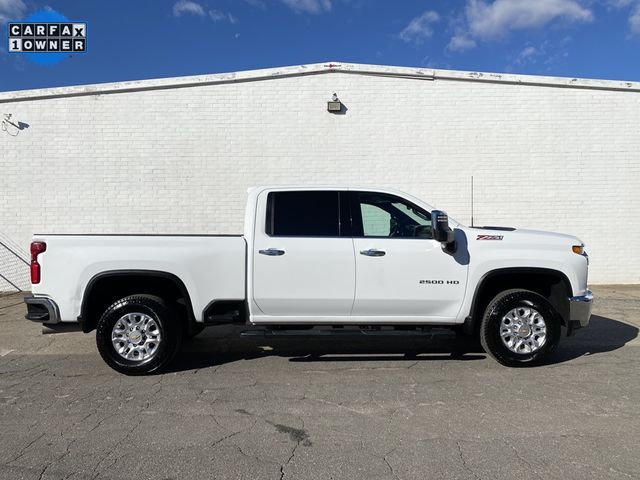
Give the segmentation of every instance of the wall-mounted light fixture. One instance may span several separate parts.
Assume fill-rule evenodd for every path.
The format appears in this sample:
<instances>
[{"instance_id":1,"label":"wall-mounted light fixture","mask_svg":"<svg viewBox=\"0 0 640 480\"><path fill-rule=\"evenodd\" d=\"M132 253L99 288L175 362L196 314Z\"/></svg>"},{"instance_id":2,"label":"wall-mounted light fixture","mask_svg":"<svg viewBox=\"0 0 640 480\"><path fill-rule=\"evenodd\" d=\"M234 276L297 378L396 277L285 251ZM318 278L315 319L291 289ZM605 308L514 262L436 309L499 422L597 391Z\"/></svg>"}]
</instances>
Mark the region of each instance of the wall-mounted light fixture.
<instances>
[{"instance_id":1,"label":"wall-mounted light fixture","mask_svg":"<svg viewBox=\"0 0 640 480\"><path fill-rule=\"evenodd\" d=\"M328 112L335 113L340 113L342 110L342 106L343 106L336 93L333 93L332 99L331 100L327 102L327 108Z\"/></svg>"},{"instance_id":2,"label":"wall-mounted light fixture","mask_svg":"<svg viewBox=\"0 0 640 480\"><path fill-rule=\"evenodd\" d=\"M1 121L1 130L12 136L16 136L24 129L29 127L29 124L20 121L16 122L12 120L12 114L3 114L3 117Z\"/></svg>"}]
</instances>

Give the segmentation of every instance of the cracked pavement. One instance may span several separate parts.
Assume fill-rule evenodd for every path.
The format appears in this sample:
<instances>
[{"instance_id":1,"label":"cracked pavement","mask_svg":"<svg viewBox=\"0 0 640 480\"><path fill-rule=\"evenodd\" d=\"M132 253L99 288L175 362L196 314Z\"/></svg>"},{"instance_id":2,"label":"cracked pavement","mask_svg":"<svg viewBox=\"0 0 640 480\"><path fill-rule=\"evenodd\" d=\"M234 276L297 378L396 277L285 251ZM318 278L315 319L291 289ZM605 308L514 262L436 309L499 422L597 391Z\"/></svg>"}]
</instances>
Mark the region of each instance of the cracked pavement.
<instances>
[{"instance_id":1,"label":"cracked pavement","mask_svg":"<svg viewBox=\"0 0 640 480\"><path fill-rule=\"evenodd\" d=\"M126 377L107 368L95 349L95 334L70 333L42 336L39 325L26 321L20 295L0 295L0 479L336 479L538 479L640 479L640 286L593 287L597 299L590 327L564 339L548 365L529 369L506 369L490 359L471 341L460 341L448 333L434 337L283 339L238 338L236 328L213 326L189 342L166 373L145 377Z\"/></svg>"}]
</instances>

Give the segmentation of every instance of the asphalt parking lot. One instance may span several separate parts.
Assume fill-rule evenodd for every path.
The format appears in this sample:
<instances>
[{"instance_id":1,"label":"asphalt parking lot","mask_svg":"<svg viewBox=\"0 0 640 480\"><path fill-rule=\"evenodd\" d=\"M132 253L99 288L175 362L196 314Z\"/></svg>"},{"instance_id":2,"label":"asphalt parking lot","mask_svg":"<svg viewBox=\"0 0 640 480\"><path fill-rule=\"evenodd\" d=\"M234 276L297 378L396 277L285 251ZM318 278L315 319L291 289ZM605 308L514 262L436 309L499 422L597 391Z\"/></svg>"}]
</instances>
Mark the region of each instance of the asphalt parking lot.
<instances>
[{"instance_id":1,"label":"asphalt parking lot","mask_svg":"<svg viewBox=\"0 0 640 480\"><path fill-rule=\"evenodd\" d=\"M94 334L71 333L41 336L39 325L23 320L24 310L20 295L0 296L0 479L106 478L121 479L476 479L640 479L640 286L594 287L597 300L590 327L563 341L549 365L527 369L506 369L488 358L470 342L460 342L448 334L427 340L421 338L293 339L240 339L230 329L211 328L187 343L168 373L146 377L127 377L110 370L96 353Z\"/></svg>"}]
</instances>

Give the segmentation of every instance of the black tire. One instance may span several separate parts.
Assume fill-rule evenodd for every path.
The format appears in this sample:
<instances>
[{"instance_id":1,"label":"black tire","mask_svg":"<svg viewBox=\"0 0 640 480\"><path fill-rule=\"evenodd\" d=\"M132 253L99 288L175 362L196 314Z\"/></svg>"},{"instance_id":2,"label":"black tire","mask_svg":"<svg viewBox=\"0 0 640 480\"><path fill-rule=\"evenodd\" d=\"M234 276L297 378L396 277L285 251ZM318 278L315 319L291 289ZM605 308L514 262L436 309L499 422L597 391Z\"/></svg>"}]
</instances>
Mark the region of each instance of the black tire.
<instances>
[{"instance_id":1,"label":"black tire","mask_svg":"<svg viewBox=\"0 0 640 480\"><path fill-rule=\"evenodd\" d=\"M181 344L183 332L182 322L174 310L170 309L161 298L150 295L133 295L118 300L106 309L98 322L96 332L96 343L101 356L110 367L119 372L128 375L142 375L157 372L168 365L174 357ZM161 336L157 348L146 360L130 360L125 358L118 353L112 342L112 333L115 325L123 316L130 313L142 313L152 318L156 323Z\"/></svg>"},{"instance_id":2,"label":"black tire","mask_svg":"<svg viewBox=\"0 0 640 480\"><path fill-rule=\"evenodd\" d=\"M491 301L486 309L481 324L479 333L481 345L488 354L503 365L511 367L522 367L538 365L544 361L556 347L559 342L561 331L561 324L559 315L546 299L535 292L519 289L503 291ZM502 320L506 314L519 307L535 309L543 318L546 326L546 338L542 346L533 351L526 353L517 353L506 346L501 337ZM536 335L533 331L530 335Z\"/></svg>"}]
</instances>

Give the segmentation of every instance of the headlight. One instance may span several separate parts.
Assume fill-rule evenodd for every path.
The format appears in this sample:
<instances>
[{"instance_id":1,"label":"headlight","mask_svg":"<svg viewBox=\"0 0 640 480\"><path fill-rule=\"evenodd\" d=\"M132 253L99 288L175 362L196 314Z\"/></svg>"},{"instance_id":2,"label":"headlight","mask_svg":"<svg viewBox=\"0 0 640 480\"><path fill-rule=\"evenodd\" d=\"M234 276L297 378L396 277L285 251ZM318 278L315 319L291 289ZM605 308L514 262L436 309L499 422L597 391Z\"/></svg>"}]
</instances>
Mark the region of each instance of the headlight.
<instances>
[{"instance_id":1,"label":"headlight","mask_svg":"<svg viewBox=\"0 0 640 480\"><path fill-rule=\"evenodd\" d=\"M582 256L587 259L587 265L589 265L589 258L587 252L585 251L584 244L580 244L582 245L574 245L572 246L572 250L573 252Z\"/></svg>"}]
</instances>

